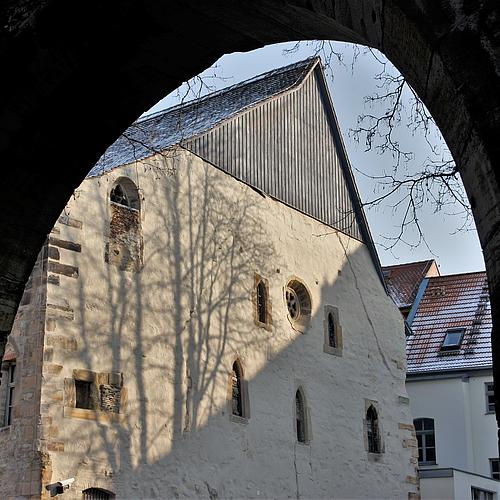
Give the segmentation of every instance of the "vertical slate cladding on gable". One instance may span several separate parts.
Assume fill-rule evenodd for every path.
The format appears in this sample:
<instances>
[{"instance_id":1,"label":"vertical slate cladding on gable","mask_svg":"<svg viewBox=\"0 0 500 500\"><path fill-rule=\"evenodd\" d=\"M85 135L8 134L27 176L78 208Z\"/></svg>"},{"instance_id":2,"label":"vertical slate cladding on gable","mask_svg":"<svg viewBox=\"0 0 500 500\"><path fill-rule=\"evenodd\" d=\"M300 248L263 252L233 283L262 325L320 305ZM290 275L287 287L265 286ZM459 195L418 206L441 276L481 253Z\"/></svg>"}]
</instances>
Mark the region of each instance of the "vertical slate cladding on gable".
<instances>
[{"instance_id":1,"label":"vertical slate cladding on gable","mask_svg":"<svg viewBox=\"0 0 500 500\"><path fill-rule=\"evenodd\" d=\"M363 240L331 128L331 123L325 107L328 100L319 82L316 68L298 89L269 100L239 115L202 135L188 141L184 145L193 152L234 176L297 209L359 240Z\"/></svg>"}]
</instances>

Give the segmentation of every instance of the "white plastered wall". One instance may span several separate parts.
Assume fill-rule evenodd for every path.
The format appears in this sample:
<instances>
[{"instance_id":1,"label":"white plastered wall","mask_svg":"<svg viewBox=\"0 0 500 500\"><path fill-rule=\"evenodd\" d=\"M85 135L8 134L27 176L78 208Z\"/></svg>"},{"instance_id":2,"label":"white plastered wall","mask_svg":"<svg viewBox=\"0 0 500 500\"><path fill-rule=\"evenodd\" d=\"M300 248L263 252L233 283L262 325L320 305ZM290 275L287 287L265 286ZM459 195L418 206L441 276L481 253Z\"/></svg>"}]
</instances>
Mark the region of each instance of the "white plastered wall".
<instances>
[{"instance_id":1,"label":"white plastered wall","mask_svg":"<svg viewBox=\"0 0 500 500\"><path fill-rule=\"evenodd\" d=\"M63 417L63 401L46 408L54 430L52 438L65 449L50 453L54 479L75 476L76 482L65 498L78 498L84 488L94 486L111 490L121 498L187 497L284 497L405 498L416 489L414 448L411 429L405 428L412 421L406 399L404 333L401 317L382 287L366 246L252 189L181 149L84 181L67 207L66 214L83 222L81 230L59 226L60 238L78 238L82 244L82 253L64 252L60 259L79 268L78 279L62 277L60 285L49 285L50 302L70 304L75 319L62 318L54 323L52 332L76 339L77 350L54 349L53 362L62 365L62 371L49 383L56 385L72 375L73 368L122 373L128 401L120 423ZM115 179L126 174L140 187L144 267L139 273L123 272L103 261L109 222L107 197ZM311 292L313 318L305 335L294 330L289 322L283 296L284 287L291 276L299 277ZM228 379L234 359L240 358L249 390L250 417L246 423L232 422L228 414ZM377 401L385 451L380 457L370 457L364 447L363 417L366 399ZM254 324L252 297L255 272L269 280L273 326L269 331ZM324 353L324 305L338 306L343 339L343 356ZM310 417L311 444L297 444L293 429L295 390L303 385Z\"/></svg>"}]
</instances>

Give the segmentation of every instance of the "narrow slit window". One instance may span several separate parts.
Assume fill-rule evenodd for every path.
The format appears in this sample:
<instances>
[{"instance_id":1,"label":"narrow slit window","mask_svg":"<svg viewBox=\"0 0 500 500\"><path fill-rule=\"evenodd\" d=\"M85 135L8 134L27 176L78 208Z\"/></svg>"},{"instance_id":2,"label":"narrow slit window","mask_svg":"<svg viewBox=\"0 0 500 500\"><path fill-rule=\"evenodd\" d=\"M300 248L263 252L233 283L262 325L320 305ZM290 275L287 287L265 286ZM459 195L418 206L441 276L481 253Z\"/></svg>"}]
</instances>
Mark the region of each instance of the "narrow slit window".
<instances>
[{"instance_id":1,"label":"narrow slit window","mask_svg":"<svg viewBox=\"0 0 500 500\"><path fill-rule=\"evenodd\" d=\"M232 414L236 416L243 417L242 392L241 373L241 369L237 361L233 365L231 383L232 381Z\"/></svg>"},{"instance_id":2,"label":"narrow slit window","mask_svg":"<svg viewBox=\"0 0 500 500\"><path fill-rule=\"evenodd\" d=\"M337 347L336 330L334 317L332 312L328 312L328 340L329 346L334 348Z\"/></svg>"},{"instance_id":3,"label":"narrow slit window","mask_svg":"<svg viewBox=\"0 0 500 500\"><path fill-rule=\"evenodd\" d=\"M295 403L296 423L296 427L297 441L302 443L306 443L306 429L305 412L304 399L300 389L296 391Z\"/></svg>"},{"instance_id":4,"label":"narrow slit window","mask_svg":"<svg viewBox=\"0 0 500 500\"><path fill-rule=\"evenodd\" d=\"M377 413L372 404L367 410L366 417L366 427L368 446L368 451L371 453L381 453L380 439L378 417Z\"/></svg>"},{"instance_id":5,"label":"narrow slit window","mask_svg":"<svg viewBox=\"0 0 500 500\"><path fill-rule=\"evenodd\" d=\"M15 389L15 380L16 364L12 363L9 367L7 376L8 376L7 395L6 406L5 419L4 426L10 426L12 421L12 415L14 399Z\"/></svg>"},{"instance_id":6,"label":"narrow slit window","mask_svg":"<svg viewBox=\"0 0 500 500\"><path fill-rule=\"evenodd\" d=\"M267 323L267 292L266 287L262 280L257 284L257 311L258 321L261 323Z\"/></svg>"}]
</instances>

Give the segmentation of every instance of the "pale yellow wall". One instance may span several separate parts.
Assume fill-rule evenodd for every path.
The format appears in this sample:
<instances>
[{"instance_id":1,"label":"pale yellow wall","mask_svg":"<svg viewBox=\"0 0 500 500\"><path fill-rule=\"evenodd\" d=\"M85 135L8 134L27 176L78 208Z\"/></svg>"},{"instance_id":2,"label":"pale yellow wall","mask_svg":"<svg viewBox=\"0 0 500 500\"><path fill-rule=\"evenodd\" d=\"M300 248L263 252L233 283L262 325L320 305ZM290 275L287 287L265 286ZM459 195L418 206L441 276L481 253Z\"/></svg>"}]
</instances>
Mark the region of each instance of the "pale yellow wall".
<instances>
[{"instance_id":1,"label":"pale yellow wall","mask_svg":"<svg viewBox=\"0 0 500 500\"><path fill-rule=\"evenodd\" d=\"M58 224L59 238L82 244L81 252L61 250L60 262L78 267L78 278L61 276L59 285L48 285L48 301L65 308L66 314L53 319L46 339L57 335L68 340L53 347L52 364L63 366L60 372L46 379L47 385L62 387L64 378L71 378L73 369L123 373L128 402L120 423L64 417L63 401L46 404L42 393L42 416L50 418L52 480L75 476L76 481L64 498L80 498L82 489L91 486L106 488L123 498L207 497L216 490L219 497L300 497L403 498L416 489L411 418L404 385L405 373L404 329L400 313L383 290L366 246L252 189L181 149L84 181L66 207L65 215L82 223L81 228ZM120 271L103 260L109 222L108 194L116 178L127 175L138 184L142 198L141 212L145 263L141 272ZM288 320L282 290L292 275L301 278L311 292L313 309L311 325L304 335L294 330ZM251 415L246 424L230 421L227 403L228 379L234 358L240 357L248 384ZM365 399L378 402L385 451L376 462L365 452L363 434ZM252 297L255 272L269 280L273 325L269 331L254 324ZM338 306L343 333L343 357L324 353L323 306ZM302 384L310 412L312 439L309 445L297 444L293 428L295 391Z\"/></svg>"}]
</instances>

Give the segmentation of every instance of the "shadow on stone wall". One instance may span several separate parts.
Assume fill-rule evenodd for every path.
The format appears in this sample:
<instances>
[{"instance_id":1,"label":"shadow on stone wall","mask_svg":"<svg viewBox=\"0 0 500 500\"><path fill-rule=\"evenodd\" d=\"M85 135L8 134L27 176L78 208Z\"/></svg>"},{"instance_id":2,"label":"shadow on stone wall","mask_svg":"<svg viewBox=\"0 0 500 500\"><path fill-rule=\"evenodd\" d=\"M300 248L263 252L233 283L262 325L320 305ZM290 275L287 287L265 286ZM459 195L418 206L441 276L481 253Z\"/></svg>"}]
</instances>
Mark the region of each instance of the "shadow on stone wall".
<instances>
[{"instance_id":1,"label":"shadow on stone wall","mask_svg":"<svg viewBox=\"0 0 500 500\"><path fill-rule=\"evenodd\" d=\"M398 430L398 422L410 423L409 408L396 406L397 395L404 395L404 372L396 366L404 359L403 340L396 348L389 335L404 335L398 320L389 321L397 330L389 333L379 326L385 321L382 305L391 307L374 271L365 270L372 263L366 250L360 256L332 230L324 235L344 258L331 261L335 278L325 280L319 273L329 256L313 249L299 253L273 247L272 227L266 227L259 195L249 196L247 187L237 196L220 182L220 173L213 175L213 167L205 166L202 180L189 171L181 187L178 175L159 171L155 175L168 177L154 184L156 191L143 202L144 267L141 272L121 272L108 264L99 280L106 287L94 289L82 271L78 283L80 330L77 355L71 358L83 369L122 372L128 395L123 422L113 424L63 418L61 425L83 434L78 446L71 447L71 440L61 428L58 439L69 443L61 457L65 472L76 477L79 487L101 487L115 492L119 498L224 497L332 497L332 487L342 496L402 495L414 488L404 484L404 478L414 471L409 452L401 449L401 442L409 431ZM303 276L313 296L313 315L306 334L295 331L288 320L282 292L289 274ZM234 359L241 358L248 381L250 416L247 422L232 422L227 399L228 383ZM363 424L365 398L380 402L386 452L379 461L369 461L365 450ZM253 314L254 276L256 272L270 281L273 323L271 331L256 326ZM344 336L343 356L324 353L323 305L339 306ZM300 387L304 389L311 422L311 444L297 444L294 422L295 391ZM92 305L101 301L109 305L97 324ZM297 245L306 248L322 237L308 234ZM112 358L102 367L96 359L96 349ZM102 255L100 249L80 267L81 271ZM101 199L102 219L96 223L106 226L108 215ZM150 227L152 210L159 213L158 227ZM152 208L165 205L165 211Z\"/></svg>"}]
</instances>

